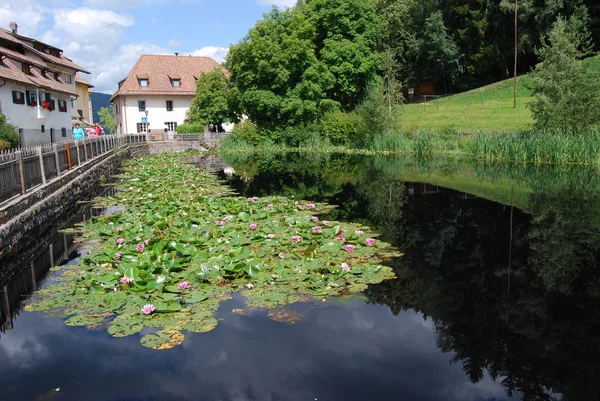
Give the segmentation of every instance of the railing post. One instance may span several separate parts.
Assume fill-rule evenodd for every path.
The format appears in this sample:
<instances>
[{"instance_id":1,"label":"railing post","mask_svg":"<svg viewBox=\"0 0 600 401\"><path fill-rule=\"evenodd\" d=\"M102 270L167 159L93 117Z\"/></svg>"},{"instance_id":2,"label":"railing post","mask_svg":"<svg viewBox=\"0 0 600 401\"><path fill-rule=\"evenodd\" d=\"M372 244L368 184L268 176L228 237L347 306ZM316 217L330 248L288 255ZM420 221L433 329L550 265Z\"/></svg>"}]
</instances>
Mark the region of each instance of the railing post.
<instances>
[{"instance_id":1,"label":"railing post","mask_svg":"<svg viewBox=\"0 0 600 401\"><path fill-rule=\"evenodd\" d=\"M80 166L81 164L80 154L79 147L79 141L77 140L76 139L75 143L77 155L77 165Z\"/></svg>"},{"instance_id":2,"label":"railing post","mask_svg":"<svg viewBox=\"0 0 600 401\"><path fill-rule=\"evenodd\" d=\"M84 137L82 140L84 153L83 153L85 158L85 162L87 162L88 159L87 154L86 144L86 140Z\"/></svg>"},{"instance_id":3,"label":"railing post","mask_svg":"<svg viewBox=\"0 0 600 401\"><path fill-rule=\"evenodd\" d=\"M58 146L55 142L53 145L53 149L56 165L57 173L57 177L61 175L60 161L59 159L58 150Z\"/></svg>"},{"instance_id":4,"label":"railing post","mask_svg":"<svg viewBox=\"0 0 600 401\"><path fill-rule=\"evenodd\" d=\"M22 150L21 152L20 150L15 152L15 155L17 160L19 171L21 187L21 194L25 194L26 192L26 188L24 170L24 165L22 155Z\"/></svg>"},{"instance_id":5,"label":"railing post","mask_svg":"<svg viewBox=\"0 0 600 401\"><path fill-rule=\"evenodd\" d=\"M70 148L70 144L67 142L65 142L65 155L67 163L67 169L70 170L72 169L71 162Z\"/></svg>"},{"instance_id":6,"label":"railing post","mask_svg":"<svg viewBox=\"0 0 600 401\"><path fill-rule=\"evenodd\" d=\"M41 174L42 178L42 182L44 186L45 185L47 181L44 167L43 158L43 151L42 147L38 147L37 150L40 167Z\"/></svg>"}]
</instances>

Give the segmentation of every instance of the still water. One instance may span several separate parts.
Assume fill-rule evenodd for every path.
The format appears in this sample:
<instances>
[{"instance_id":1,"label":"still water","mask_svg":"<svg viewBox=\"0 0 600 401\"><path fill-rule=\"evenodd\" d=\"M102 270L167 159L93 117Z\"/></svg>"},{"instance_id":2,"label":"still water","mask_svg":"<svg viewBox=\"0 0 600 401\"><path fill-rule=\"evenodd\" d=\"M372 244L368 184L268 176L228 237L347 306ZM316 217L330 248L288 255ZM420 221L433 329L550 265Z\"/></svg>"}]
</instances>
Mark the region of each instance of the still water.
<instances>
[{"instance_id":1,"label":"still water","mask_svg":"<svg viewBox=\"0 0 600 401\"><path fill-rule=\"evenodd\" d=\"M395 244L406 256L391 262L399 279L370 287L364 295L349 302L331 302L291 305L304 317L294 325L272 321L263 310L244 317L231 311L244 305L239 297L223 303L219 312L220 324L210 333L186 335L186 343L169 351L152 351L139 345L139 335L115 340L104 330L93 331L65 326L61 318L20 311L19 302L35 287L49 285L56 273L46 271L54 263L76 263L80 251L68 236L50 235L49 244L37 256L19 259L21 273L0 288L0 400L149 400L308 400L597 400L600 395L600 272L597 265L600 242L600 175L589 169L482 165L443 161L432 162L386 158L364 158L343 156L264 156L260 157L224 157L221 177L244 196L284 195L339 205L329 219L363 222L383 233L384 239Z\"/></svg>"}]
</instances>

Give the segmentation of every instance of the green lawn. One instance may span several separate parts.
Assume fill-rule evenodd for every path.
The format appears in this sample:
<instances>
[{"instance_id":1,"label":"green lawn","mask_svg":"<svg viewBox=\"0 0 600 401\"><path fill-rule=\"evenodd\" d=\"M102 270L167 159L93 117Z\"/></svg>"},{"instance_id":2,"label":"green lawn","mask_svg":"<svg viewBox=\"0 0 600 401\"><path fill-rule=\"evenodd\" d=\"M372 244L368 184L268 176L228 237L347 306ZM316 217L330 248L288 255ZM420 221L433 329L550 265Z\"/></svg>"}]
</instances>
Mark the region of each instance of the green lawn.
<instances>
[{"instance_id":1,"label":"green lawn","mask_svg":"<svg viewBox=\"0 0 600 401\"><path fill-rule=\"evenodd\" d=\"M528 79L527 75L519 78L517 90L517 108L513 109L513 79L506 80L459 94L431 101L425 104L407 104L403 106L402 128L409 131L420 129L435 130L450 128L461 131L475 131L479 130L492 131L503 131L522 130L530 128L533 122L530 111L526 106L528 102L532 100L530 93L524 86Z\"/></svg>"}]
</instances>

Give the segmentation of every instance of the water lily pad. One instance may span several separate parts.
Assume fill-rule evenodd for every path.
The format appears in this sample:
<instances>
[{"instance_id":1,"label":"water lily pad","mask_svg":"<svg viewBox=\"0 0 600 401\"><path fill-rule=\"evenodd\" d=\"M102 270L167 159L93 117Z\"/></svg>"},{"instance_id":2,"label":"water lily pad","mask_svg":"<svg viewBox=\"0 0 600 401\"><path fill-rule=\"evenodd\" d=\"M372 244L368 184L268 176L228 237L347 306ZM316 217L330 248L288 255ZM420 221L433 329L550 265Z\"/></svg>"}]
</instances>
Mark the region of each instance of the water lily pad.
<instances>
[{"instance_id":1,"label":"water lily pad","mask_svg":"<svg viewBox=\"0 0 600 401\"><path fill-rule=\"evenodd\" d=\"M284 310L278 311L270 311L268 314L269 319L279 322L292 324L296 323L302 319L302 315L298 311Z\"/></svg>"},{"instance_id":2,"label":"water lily pad","mask_svg":"<svg viewBox=\"0 0 600 401\"><path fill-rule=\"evenodd\" d=\"M184 334L177 330L169 329L165 329L155 332L157 333L148 334L141 339L140 342L144 347L150 348L156 350L165 350L173 348L176 346L180 345L184 342L185 338Z\"/></svg>"}]
</instances>

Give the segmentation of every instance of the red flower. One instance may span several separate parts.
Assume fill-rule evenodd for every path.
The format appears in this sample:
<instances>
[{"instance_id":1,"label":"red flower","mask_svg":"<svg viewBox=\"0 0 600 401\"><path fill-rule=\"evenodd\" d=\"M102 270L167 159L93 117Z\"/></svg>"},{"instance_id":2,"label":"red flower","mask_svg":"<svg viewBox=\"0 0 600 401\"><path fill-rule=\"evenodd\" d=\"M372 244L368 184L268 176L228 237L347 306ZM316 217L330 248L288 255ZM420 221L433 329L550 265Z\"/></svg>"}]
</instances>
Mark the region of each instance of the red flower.
<instances>
[{"instance_id":1,"label":"red flower","mask_svg":"<svg viewBox=\"0 0 600 401\"><path fill-rule=\"evenodd\" d=\"M48 109L49 107L49 102L45 101L42 101L41 103L41 107L45 109Z\"/></svg>"}]
</instances>

